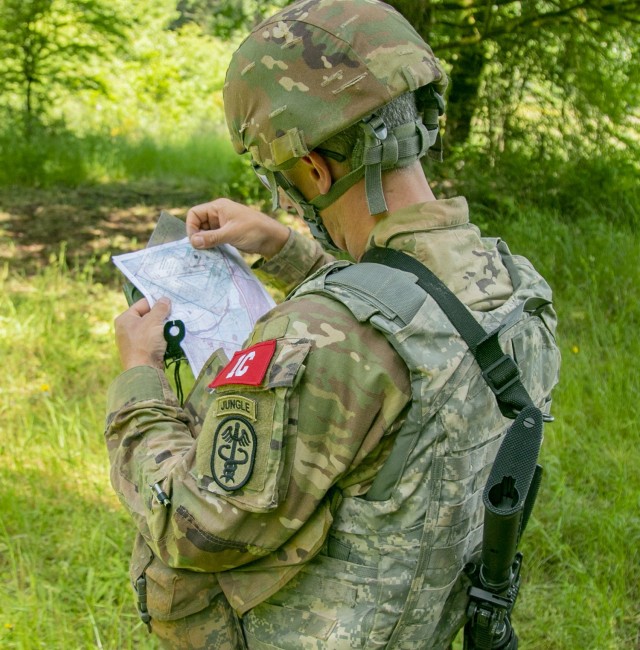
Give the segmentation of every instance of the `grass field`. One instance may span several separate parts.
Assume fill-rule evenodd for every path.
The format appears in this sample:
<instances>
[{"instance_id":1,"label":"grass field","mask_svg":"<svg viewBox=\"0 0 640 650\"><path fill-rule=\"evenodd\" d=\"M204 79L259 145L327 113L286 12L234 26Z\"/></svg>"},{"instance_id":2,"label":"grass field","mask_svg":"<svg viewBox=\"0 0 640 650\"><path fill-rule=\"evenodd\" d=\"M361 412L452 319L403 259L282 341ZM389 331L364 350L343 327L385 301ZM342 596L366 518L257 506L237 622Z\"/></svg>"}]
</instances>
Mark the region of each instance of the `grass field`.
<instances>
[{"instance_id":1,"label":"grass field","mask_svg":"<svg viewBox=\"0 0 640 650\"><path fill-rule=\"evenodd\" d=\"M0 596L0 648L27 650L44 647L53 650L155 648L134 613L125 573L133 530L109 486L106 455L102 438L105 395L108 384L118 371L111 324L125 303L110 271L108 256L97 250L94 258L67 265L63 255L54 256L39 270L26 274L9 261L0 275ZM556 218L553 212L528 211L508 220L480 212L486 234L504 236L513 251L527 255L548 278L555 290L563 365L553 411L557 421L547 428L541 461L546 473L536 512L525 538L525 582L514 620L524 650L637 650L640 646L640 448L638 444L638 330L640 306L639 246L635 231L625 224L609 225L600 221L596 211L573 224ZM137 216L149 225L157 215L149 208Z\"/></svg>"}]
</instances>

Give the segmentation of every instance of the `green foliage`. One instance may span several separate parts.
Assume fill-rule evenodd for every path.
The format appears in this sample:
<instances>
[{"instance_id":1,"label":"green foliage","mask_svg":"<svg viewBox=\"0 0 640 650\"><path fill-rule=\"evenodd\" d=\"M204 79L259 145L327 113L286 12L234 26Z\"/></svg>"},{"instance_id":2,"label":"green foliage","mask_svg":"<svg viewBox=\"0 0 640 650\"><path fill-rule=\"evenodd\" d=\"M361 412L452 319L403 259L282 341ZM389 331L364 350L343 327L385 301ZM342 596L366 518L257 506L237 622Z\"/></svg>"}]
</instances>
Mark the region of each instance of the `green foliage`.
<instances>
[{"instance_id":1,"label":"green foliage","mask_svg":"<svg viewBox=\"0 0 640 650\"><path fill-rule=\"evenodd\" d=\"M222 106L222 87L232 44L219 41L207 35L196 25L188 24L178 30L165 30L157 25L139 30L135 37L131 39L127 58L114 58L104 77L110 93L106 96L89 91L67 98L64 106L68 127L79 133L90 133L107 129L111 135L130 135L139 136L140 132L162 138L220 127L224 120Z\"/></svg>"},{"instance_id":2,"label":"green foliage","mask_svg":"<svg viewBox=\"0 0 640 650\"><path fill-rule=\"evenodd\" d=\"M457 152L440 165L431 165L426 173L448 195L463 193L475 207L475 219L482 224L488 223L497 216L514 218L533 208L553 212L565 223L576 223L592 217L621 226L636 228L640 225L640 187L637 182L638 174L637 164L626 152L614 150L603 151L601 155L583 155L567 160L556 151L549 151L546 156L531 157L522 152L505 152L494 161L487 161L487 157L480 152L468 148Z\"/></svg>"},{"instance_id":3,"label":"green foliage","mask_svg":"<svg viewBox=\"0 0 640 650\"><path fill-rule=\"evenodd\" d=\"M522 150L536 156L562 154L566 160L572 157L599 155L612 148L629 149L630 157L637 157L639 145L637 131L640 68L638 62L638 43L635 26L620 20L617 25L585 15L581 20L546 25L533 34L507 34L486 46L487 60L474 114L475 138L494 159L506 151Z\"/></svg>"},{"instance_id":4,"label":"green foliage","mask_svg":"<svg viewBox=\"0 0 640 650\"><path fill-rule=\"evenodd\" d=\"M273 0L269 2L263 2L256 0L177 0L178 18L171 24L171 28L178 28L189 23L195 23L209 33L222 38L229 38L238 31L248 29L261 20L265 15L269 15L288 2L284 0Z\"/></svg>"},{"instance_id":5,"label":"green foliage","mask_svg":"<svg viewBox=\"0 0 640 650\"><path fill-rule=\"evenodd\" d=\"M182 133L199 128L209 129L222 121L221 89L229 53L229 45L213 39L194 24L170 31L168 27L176 15L174 0L142 0L131 5L123 0L33 0L3 0L0 5L0 110L5 112L4 132L23 133L22 122L28 127L28 135L36 136L69 128L76 133L83 134L109 129L113 135L145 132L158 135Z\"/></svg>"},{"instance_id":6,"label":"green foliage","mask_svg":"<svg viewBox=\"0 0 640 650\"><path fill-rule=\"evenodd\" d=\"M550 212L529 210L510 222L494 226L515 251L531 250L531 257L554 288L563 358L560 384L554 396L555 423L547 426L541 459L546 471L535 517L524 541L526 581L517 609L516 624L529 648L632 648L638 644L640 589L640 518L638 514L639 475L634 468L638 460L637 431L640 413L635 397L640 389L640 379L633 361L640 353L637 329L640 322L640 273L637 263L640 248L633 228L614 225L599 217L597 204L578 224L567 223Z\"/></svg>"},{"instance_id":7,"label":"green foliage","mask_svg":"<svg viewBox=\"0 0 640 650\"><path fill-rule=\"evenodd\" d=\"M127 46L119 51L113 50L98 64L97 51L91 52L92 64L73 61L77 82L73 92L64 83L43 86L42 100L29 118L29 138L25 138L21 122L16 120L16 108L23 104L18 85L8 83L0 97L0 112L5 109L7 117L0 129L0 184L47 185L58 183L73 185L88 182L148 178L181 182L188 179L213 183L220 187L233 187L239 163L231 151L223 124L221 89L231 46L209 36L193 23L171 31L167 27L176 14L173 0L141 1L128 8L125 0L115 0L110 5L114 16L127 15L128 24L122 27L126 34ZM82 26L68 11L62 0L49 0L47 19L73 22L79 30ZM60 59L48 54L47 64L55 76ZM2 24L8 26L8 8ZM55 34L62 45L66 36ZM82 56L91 54L81 47ZM14 11L13 22L20 23Z\"/></svg>"},{"instance_id":8,"label":"green foliage","mask_svg":"<svg viewBox=\"0 0 640 650\"><path fill-rule=\"evenodd\" d=\"M0 407L3 417L0 450L3 461L0 471L0 648L28 650L45 646L54 649L98 647L116 649L150 647L133 614L126 585L126 547L132 542L131 529L109 488L101 436L106 386L118 366L112 347L111 320L120 306L116 294L93 281L93 265L69 273L62 255L51 259L46 272L28 281L5 270L0 279L0 351L4 363Z\"/></svg>"},{"instance_id":9,"label":"green foliage","mask_svg":"<svg viewBox=\"0 0 640 650\"><path fill-rule=\"evenodd\" d=\"M86 183L144 180L152 179L174 185L188 183L207 186L237 196L248 193L246 162L235 154L225 133L214 130L195 133L191 132L161 139L143 135L138 138L122 135L114 136L94 134L79 136L65 130L43 132L38 130L38 137L29 143L12 134L0 134L0 156L11 160L11 165L0 165L0 185L19 185L46 186L58 184L76 186Z\"/></svg>"},{"instance_id":10,"label":"green foliage","mask_svg":"<svg viewBox=\"0 0 640 650\"><path fill-rule=\"evenodd\" d=\"M101 0L3 0L0 7L0 90L10 101L3 108L16 108L23 113L25 132L28 138L34 124L43 120L54 102L64 92L69 94L86 87L104 91L104 86L97 65L98 60L114 52L113 46L124 39L123 17L114 12L110 4Z\"/></svg>"},{"instance_id":11,"label":"green foliage","mask_svg":"<svg viewBox=\"0 0 640 650\"><path fill-rule=\"evenodd\" d=\"M259 3L249 0L140 0L134 3L115 0L1 0L0 9L0 112L4 118L0 131L0 183L44 183L62 181L69 183L123 176L129 167L115 159L138 145L151 170L161 169L165 161L150 157L155 149L158 157L195 137L207 141L223 122L222 89L227 63L241 33L226 41L212 35L244 29L285 2ZM452 69L452 83L444 141L455 154L466 139L463 154L480 153L497 169L503 160L527 160L549 172L553 181L560 166L581 171L581 162L597 159L638 160L639 138L640 60L635 28L640 11L636 0L612 0L571 4L569 0L487 3L481 0L453 4L444 0L394 1ZM29 139L24 143L25 125Z\"/></svg>"},{"instance_id":12,"label":"green foliage","mask_svg":"<svg viewBox=\"0 0 640 650\"><path fill-rule=\"evenodd\" d=\"M591 0L584 2L569 0L507 0L495 3L479 0L452 3L448 0L391 0L433 47L434 51L450 66L452 83L448 99L447 133L450 146L462 145L471 138L494 158L506 148L524 146L530 152L542 149L555 149L575 154L594 151L604 143L616 143L638 147L639 66L637 28L640 18L640 3L636 0Z\"/></svg>"}]
</instances>

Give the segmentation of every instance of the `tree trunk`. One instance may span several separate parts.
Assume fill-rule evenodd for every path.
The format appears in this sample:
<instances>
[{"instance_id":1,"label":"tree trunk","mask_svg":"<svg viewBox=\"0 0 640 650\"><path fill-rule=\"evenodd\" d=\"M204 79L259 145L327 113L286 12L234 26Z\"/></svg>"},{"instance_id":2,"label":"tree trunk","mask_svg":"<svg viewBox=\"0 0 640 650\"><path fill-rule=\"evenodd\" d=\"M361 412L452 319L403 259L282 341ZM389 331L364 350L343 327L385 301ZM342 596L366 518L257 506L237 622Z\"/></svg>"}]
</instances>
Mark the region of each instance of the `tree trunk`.
<instances>
[{"instance_id":1,"label":"tree trunk","mask_svg":"<svg viewBox=\"0 0 640 650\"><path fill-rule=\"evenodd\" d=\"M29 77L26 82L25 97L25 115L24 113L25 122L24 126L25 130L25 136L28 142L31 140L33 128L33 102L32 98L33 92L32 85L32 81Z\"/></svg>"},{"instance_id":2,"label":"tree trunk","mask_svg":"<svg viewBox=\"0 0 640 650\"><path fill-rule=\"evenodd\" d=\"M465 47L460 50L451 72L450 89L447 102L446 139L447 146L464 144L470 135L472 119L478 106L478 97L483 71L486 61L483 43Z\"/></svg>"},{"instance_id":3,"label":"tree trunk","mask_svg":"<svg viewBox=\"0 0 640 650\"><path fill-rule=\"evenodd\" d=\"M464 144L468 138L471 130L471 124L477 105L480 85L485 63L484 45L480 42L462 47L455 57L447 57L447 62L453 65L447 102L447 128L445 146ZM437 19L437 7L432 6L431 0L388 0L399 11L434 50L438 50L438 43L431 42L434 23ZM465 32L469 31L470 16L465 16L458 27Z\"/></svg>"}]
</instances>

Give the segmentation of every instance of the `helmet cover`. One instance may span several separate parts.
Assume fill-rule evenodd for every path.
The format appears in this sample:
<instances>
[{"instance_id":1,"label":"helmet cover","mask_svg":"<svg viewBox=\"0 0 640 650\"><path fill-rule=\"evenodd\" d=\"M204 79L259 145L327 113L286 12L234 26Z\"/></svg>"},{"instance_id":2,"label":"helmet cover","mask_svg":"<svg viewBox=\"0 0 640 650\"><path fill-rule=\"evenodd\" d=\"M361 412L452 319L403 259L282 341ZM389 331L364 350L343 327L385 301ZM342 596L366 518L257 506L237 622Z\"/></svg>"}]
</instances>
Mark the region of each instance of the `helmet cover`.
<instances>
[{"instance_id":1,"label":"helmet cover","mask_svg":"<svg viewBox=\"0 0 640 650\"><path fill-rule=\"evenodd\" d=\"M239 153L250 152L255 162L267 170L285 170L326 140L366 117L398 96L430 85L441 95L448 84L446 73L430 48L400 13L390 6L377 0L299 0L256 26L234 54L228 69L224 89L224 103L227 123L235 150Z\"/></svg>"}]
</instances>

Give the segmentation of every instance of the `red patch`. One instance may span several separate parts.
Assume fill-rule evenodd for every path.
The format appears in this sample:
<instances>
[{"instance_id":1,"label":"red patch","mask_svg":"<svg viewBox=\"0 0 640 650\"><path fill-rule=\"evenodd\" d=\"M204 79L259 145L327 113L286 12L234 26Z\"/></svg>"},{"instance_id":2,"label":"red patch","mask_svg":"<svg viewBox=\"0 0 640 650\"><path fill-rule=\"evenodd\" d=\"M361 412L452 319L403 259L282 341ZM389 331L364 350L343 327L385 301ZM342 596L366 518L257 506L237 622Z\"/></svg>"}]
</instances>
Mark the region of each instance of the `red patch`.
<instances>
[{"instance_id":1,"label":"red patch","mask_svg":"<svg viewBox=\"0 0 640 650\"><path fill-rule=\"evenodd\" d=\"M257 386L261 384L276 348L276 340L273 339L256 344L244 350L236 352L231 360L210 384L208 388L214 388L226 385L248 385Z\"/></svg>"}]
</instances>

